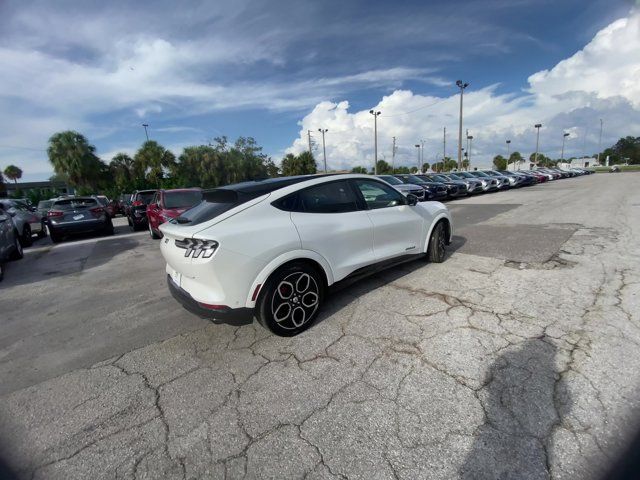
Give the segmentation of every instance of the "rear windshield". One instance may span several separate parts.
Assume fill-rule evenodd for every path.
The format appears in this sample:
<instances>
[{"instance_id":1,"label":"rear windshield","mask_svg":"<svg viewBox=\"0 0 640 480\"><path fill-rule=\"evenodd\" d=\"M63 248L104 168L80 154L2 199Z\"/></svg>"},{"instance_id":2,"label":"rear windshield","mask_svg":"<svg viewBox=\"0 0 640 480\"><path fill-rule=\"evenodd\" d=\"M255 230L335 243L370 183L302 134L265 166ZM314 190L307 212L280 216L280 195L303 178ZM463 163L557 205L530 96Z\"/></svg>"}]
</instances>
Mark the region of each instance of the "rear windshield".
<instances>
[{"instance_id":1,"label":"rear windshield","mask_svg":"<svg viewBox=\"0 0 640 480\"><path fill-rule=\"evenodd\" d=\"M151 202L155 194L155 191L150 191L148 192L140 192L136 194L136 201L140 201L147 205Z\"/></svg>"},{"instance_id":2,"label":"rear windshield","mask_svg":"<svg viewBox=\"0 0 640 480\"><path fill-rule=\"evenodd\" d=\"M200 192L202 199L200 203L180 215L176 220L180 224L196 225L208 221L233 208L236 206L246 202L255 197L255 196L244 194L241 192L225 189L216 189Z\"/></svg>"},{"instance_id":3,"label":"rear windshield","mask_svg":"<svg viewBox=\"0 0 640 480\"><path fill-rule=\"evenodd\" d=\"M202 201L202 192L198 190L192 190L190 191L184 191L166 192L164 195L164 208L189 208L196 205Z\"/></svg>"},{"instance_id":4,"label":"rear windshield","mask_svg":"<svg viewBox=\"0 0 640 480\"><path fill-rule=\"evenodd\" d=\"M383 180L392 185L400 185L404 183L395 177L391 176L385 176L387 175L383 176L379 176L379 178Z\"/></svg>"},{"instance_id":5,"label":"rear windshield","mask_svg":"<svg viewBox=\"0 0 640 480\"><path fill-rule=\"evenodd\" d=\"M105 197L97 197L97 200L99 204L103 206L107 206L108 204L108 199Z\"/></svg>"},{"instance_id":6,"label":"rear windshield","mask_svg":"<svg viewBox=\"0 0 640 480\"><path fill-rule=\"evenodd\" d=\"M53 203L53 201L40 201L38 204L38 209L48 209Z\"/></svg>"},{"instance_id":7,"label":"rear windshield","mask_svg":"<svg viewBox=\"0 0 640 480\"><path fill-rule=\"evenodd\" d=\"M67 210L71 210L79 208L85 208L94 207L98 205L96 199L90 198L76 198L74 199L69 199L57 201L55 203L53 206L54 209L63 211Z\"/></svg>"}]
</instances>

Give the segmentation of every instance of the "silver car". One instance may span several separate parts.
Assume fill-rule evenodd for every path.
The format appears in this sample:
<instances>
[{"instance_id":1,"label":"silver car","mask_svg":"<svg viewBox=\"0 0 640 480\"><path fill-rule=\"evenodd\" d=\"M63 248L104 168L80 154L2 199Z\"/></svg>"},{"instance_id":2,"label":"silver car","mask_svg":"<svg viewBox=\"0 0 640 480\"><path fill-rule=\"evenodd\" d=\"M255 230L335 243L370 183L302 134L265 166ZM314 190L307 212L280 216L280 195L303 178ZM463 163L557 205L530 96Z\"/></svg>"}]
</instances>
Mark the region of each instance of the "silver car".
<instances>
[{"instance_id":1,"label":"silver car","mask_svg":"<svg viewBox=\"0 0 640 480\"><path fill-rule=\"evenodd\" d=\"M23 253L22 246L19 240L19 235L12 216L3 209L0 203L0 280L2 280L4 273L4 263L9 260L16 260L23 257Z\"/></svg>"},{"instance_id":2,"label":"silver car","mask_svg":"<svg viewBox=\"0 0 640 480\"><path fill-rule=\"evenodd\" d=\"M23 247L30 246L33 241L32 236L34 233L41 237L45 235L41 220L36 213L29 210L24 204L8 199L0 199L0 205L6 213L11 216L20 236L20 242Z\"/></svg>"},{"instance_id":3,"label":"silver car","mask_svg":"<svg viewBox=\"0 0 640 480\"><path fill-rule=\"evenodd\" d=\"M390 184L406 196L408 194L412 194L416 196L419 201L423 201L427 200L426 195L426 191L421 186L413 184L403 183L402 181L391 175L378 175L377 177L385 181Z\"/></svg>"}]
</instances>

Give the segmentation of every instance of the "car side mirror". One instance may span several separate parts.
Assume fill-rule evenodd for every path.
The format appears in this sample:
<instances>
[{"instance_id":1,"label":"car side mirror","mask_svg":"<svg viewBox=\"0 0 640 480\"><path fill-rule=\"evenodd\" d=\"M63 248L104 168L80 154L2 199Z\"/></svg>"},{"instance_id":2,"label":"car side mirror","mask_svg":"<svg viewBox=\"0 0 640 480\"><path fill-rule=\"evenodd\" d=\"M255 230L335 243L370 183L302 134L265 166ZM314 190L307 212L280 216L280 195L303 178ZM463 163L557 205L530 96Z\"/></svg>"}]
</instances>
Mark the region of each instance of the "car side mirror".
<instances>
[{"instance_id":1,"label":"car side mirror","mask_svg":"<svg viewBox=\"0 0 640 480\"><path fill-rule=\"evenodd\" d=\"M411 194L408 194L406 198L407 198L408 205L413 206L417 205L418 201L418 199L415 195Z\"/></svg>"}]
</instances>

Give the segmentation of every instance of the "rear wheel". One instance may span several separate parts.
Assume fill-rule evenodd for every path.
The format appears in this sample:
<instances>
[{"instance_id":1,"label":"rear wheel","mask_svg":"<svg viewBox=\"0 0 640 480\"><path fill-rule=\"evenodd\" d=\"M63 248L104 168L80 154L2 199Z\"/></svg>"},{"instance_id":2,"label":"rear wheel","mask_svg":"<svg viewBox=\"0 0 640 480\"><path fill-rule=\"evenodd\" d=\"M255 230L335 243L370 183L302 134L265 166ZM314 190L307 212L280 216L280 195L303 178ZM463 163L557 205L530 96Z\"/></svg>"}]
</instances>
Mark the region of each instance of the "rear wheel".
<instances>
[{"instance_id":1,"label":"rear wheel","mask_svg":"<svg viewBox=\"0 0 640 480\"><path fill-rule=\"evenodd\" d=\"M29 225L25 225L21 236L20 241L21 242L23 247L27 247L32 245L33 242L31 234L31 229Z\"/></svg>"},{"instance_id":2,"label":"rear wheel","mask_svg":"<svg viewBox=\"0 0 640 480\"><path fill-rule=\"evenodd\" d=\"M62 236L58 233L52 228L49 228L49 235L53 243L58 243L62 241Z\"/></svg>"},{"instance_id":3,"label":"rear wheel","mask_svg":"<svg viewBox=\"0 0 640 480\"><path fill-rule=\"evenodd\" d=\"M273 273L259 297L256 307L256 317L263 326L278 336L295 336L310 327L316 318L322 303L324 294L324 285L320 273L310 265L303 263L293 263L280 269Z\"/></svg>"},{"instance_id":4,"label":"rear wheel","mask_svg":"<svg viewBox=\"0 0 640 480\"><path fill-rule=\"evenodd\" d=\"M105 224L104 231L105 235L113 235L114 233L114 227L112 222L110 218L108 218L107 221L106 226Z\"/></svg>"},{"instance_id":5,"label":"rear wheel","mask_svg":"<svg viewBox=\"0 0 640 480\"><path fill-rule=\"evenodd\" d=\"M443 221L440 221L432 231L428 246L427 257L429 262L437 263L441 263L445 260L446 246L446 229Z\"/></svg>"},{"instance_id":6,"label":"rear wheel","mask_svg":"<svg viewBox=\"0 0 640 480\"><path fill-rule=\"evenodd\" d=\"M18 260L23 258L24 254L21 242L19 240L19 236L17 231L14 231L14 248L10 258L13 260Z\"/></svg>"},{"instance_id":7,"label":"rear wheel","mask_svg":"<svg viewBox=\"0 0 640 480\"><path fill-rule=\"evenodd\" d=\"M47 230L45 222L42 222L40 231L38 233L38 238L45 238L47 235Z\"/></svg>"}]
</instances>

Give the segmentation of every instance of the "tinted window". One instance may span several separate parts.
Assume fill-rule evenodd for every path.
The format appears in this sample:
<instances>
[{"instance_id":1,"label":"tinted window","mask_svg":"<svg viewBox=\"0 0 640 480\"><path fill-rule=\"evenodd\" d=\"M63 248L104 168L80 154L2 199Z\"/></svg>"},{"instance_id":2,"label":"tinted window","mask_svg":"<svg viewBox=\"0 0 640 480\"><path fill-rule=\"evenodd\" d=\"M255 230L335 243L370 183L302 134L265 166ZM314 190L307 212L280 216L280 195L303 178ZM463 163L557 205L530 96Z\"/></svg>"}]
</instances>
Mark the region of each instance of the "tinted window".
<instances>
[{"instance_id":1,"label":"tinted window","mask_svg":"<svg viewBox=\"0 0 640 480\"><path fill-rule=\"evenodd\" d=\"M356 197L347 181L339 181L326 183L305 189L297 193L299 210L308 213L341 213L354 211L358 209Z\"/></svg>"},{"instance_id":2,"label":"tinted window","mask_svg":"<svg viewBox=\"0 0 640 480\"><path fill-rule=\"evenodd\" d=\"M71 210L79 208L83 208L94 207L98 205L96 199L92 198L76 198L74 199L69 199L57 201L54 204L52 208L56 210Z\"/></svg>"},{"instance_id":3,"label":"tinted window","mask_svg":"<svg viewBox=\"0 0 640 480\"><path fill-rule=\"evenodd\" d=\"M164 197L164 208L189 208L199 203L202 199L202 192L197 190L187 191L165 192Z\"/></svg>"},{"instance_id":4,"label":"tinted window","mask_svg":"<svg viewBox=\"0 0 640 480\"><path fill-rule=\"evenodd\" d=\"M201 192L203 201L197 205L183 213L177 219L178 223L197 224L208 221L231 209L256 197L248 195L243 195L239 192L233 190L223 189L215 189Z\"/></svg>"},{"instance_id":5,"label":"tinted window","mask_svg":"<svg viewBox=\"0 0 640 480\"><path fill-rule=\"evenodd\" d=\"M105 197L97 197L97 199L98 203L102 206L107 206L108 204L108 199Z\"/></svg>"},{"instance_id":6,"label":"tinted window","mask_svg":"<svg viewBox=\"0 0 640 480\"><path fill-rule=\"evenodd\" d=\"M140 192L136 194L136 200L142 202L146 205L150 204L155 194L155 191L149 191L147 192Z\"/></svg>"},{"instance_id":7,"label":"tinted window","mask_svg":"<svg viewBox=\"0 0 640 480\"><path fill-rule=\"evenodd\" d=\"M402 181L395 177L388 175L383 176L377 177L383 180L392 185L399 185L403 183Z\"/></svg>"},{"instance_id":8,"label":"tinted window","mask_svg":"<svg viewBox=\"0 0 640 480\"><path fill-rule=\"evenodd\" d=\"M404 196L399 192L393 188L380 182L378 182L367 180L355 180L357 187L362 194L369 209L375 209L404 205L406 202Z\"/></svg>"}]
</instances>

